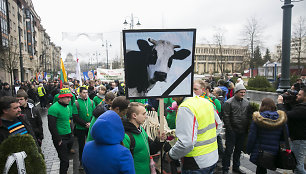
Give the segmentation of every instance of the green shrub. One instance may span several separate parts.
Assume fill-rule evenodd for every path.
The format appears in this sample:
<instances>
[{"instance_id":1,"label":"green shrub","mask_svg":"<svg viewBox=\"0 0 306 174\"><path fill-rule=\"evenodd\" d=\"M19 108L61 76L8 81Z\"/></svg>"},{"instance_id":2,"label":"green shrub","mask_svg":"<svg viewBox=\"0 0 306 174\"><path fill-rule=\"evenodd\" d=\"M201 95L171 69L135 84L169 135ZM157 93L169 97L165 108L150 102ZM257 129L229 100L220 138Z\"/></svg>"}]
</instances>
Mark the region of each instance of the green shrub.
<instances>
[{"instance_id":1,"label":"green shrub","mask_svg":"<svg viewBox=\"0 0 306 174\"><path fill-rule=\"evenodd\" d=\"M295 84L297 79L300 78L298 75L294 74L290 76L290 84L291 86Z\"/></svg>"},{"instance_id":2,"label":"green shrub","mask_svg":"<svg viewBox=\"0 0 306 174\"><path fill-rule=\"evenodd\" d=\"M264 91L267 92L276 92L276 89L273 87L259 88L252 87L246 86L247 89L250 90Z\"/></svg>"},{"instance_id":3,"label":"green shrub","mask_svg":"<svg viewBox=\"0 0 306 174\"><path fill-rule=\"evenodd\" d=\"M258 111L259 111L259 107L260 105L254 102L250 102L251 109L251 113Z\"/></svg>"},{"instance_id":4,"label":"green shrub","mask_svg":"<svg viewBox=\"0 0 306 174\"><path fill-rule=\"evenodd\" d=\"M250 78L248 81L248 85L249 87L258 88L267 88L271 87L271 85L269 81L264 77L260 76L256 76L255 78Z\"/></svg>"},{"instance_id":5,"label":"green shrub","mask_svg":"<svg viewBox=\"0 0 306 174\"><path fill-rule=\"evenodd\" d=\"M232 77L231 80L232 80L235 85L236 83L236 82L238 78L239 77Z\"/></svg>"}]
</instances>

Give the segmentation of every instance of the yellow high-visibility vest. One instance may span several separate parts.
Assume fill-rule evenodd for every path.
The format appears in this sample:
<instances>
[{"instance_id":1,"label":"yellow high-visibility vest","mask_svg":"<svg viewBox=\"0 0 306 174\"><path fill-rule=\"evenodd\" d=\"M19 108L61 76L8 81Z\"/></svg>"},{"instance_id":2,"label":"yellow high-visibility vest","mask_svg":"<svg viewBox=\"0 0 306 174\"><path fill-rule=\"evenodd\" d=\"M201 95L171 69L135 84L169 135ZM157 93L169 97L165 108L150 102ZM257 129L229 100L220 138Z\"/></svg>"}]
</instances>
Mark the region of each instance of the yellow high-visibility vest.
<instances>
[{"instance_id":1,"label":"yellow high-visibility vest","mask_svg":"<svg viewBox=\"0 0 306 174\"><path fill-rule=\"evenodd\" d=\"M189 98L182 103L179 107L185 107L189 108L196 118L196 119L198 123L198 130L193 130L198 132L197 133L197 138L196 143L194 146L193 150L186 155L186 157L191 157L204 155L214 151L218 148L217 144L216 131L216 127L214 115L214 109L213 104L209 101L200 97L196 96L196 97Z\"/></svg>"},{"instance_id":2,"label":"yellow high-visibility vest","mask_svg":"<svg viewBox=\"0 0 306 174\"><path fill-rule=\"evenodd\" d=\"M40 97L44 96L43 89L45 93L45 89L42 87L38 87L38 93L39 97Z\"/></svg>"}]
</instances>

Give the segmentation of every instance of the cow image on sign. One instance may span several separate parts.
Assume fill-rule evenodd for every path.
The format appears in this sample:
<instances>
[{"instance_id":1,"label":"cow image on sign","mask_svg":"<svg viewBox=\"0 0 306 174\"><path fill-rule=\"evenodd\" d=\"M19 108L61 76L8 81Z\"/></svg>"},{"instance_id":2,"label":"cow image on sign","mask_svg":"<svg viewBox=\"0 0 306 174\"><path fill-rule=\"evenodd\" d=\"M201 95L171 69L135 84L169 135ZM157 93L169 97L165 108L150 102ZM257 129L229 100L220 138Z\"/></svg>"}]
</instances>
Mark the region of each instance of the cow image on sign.
<instances>
[{"instance_id":1,"label":"cow image on sign","mask_svg":"<svg viewBox=\"0 0 306 174\"><path fill-rule=\"evenodd\" d=\"M129 97L138 97L145 96L154 86L158 81L163 82L167 82L167 74L171 67L172 63L174 59L179 60L183 60L191 54L190 50L186 49L174 50L181 47L174 44L169 41L165 40L155 40L151 38L148 38L148 41L142 39L138 39L137 42L140 51L130 51L126 53L126 78L130 80L128 80L128 89ZM152 45L148 44L151 43Z\"/></svg>"}]
</instances>

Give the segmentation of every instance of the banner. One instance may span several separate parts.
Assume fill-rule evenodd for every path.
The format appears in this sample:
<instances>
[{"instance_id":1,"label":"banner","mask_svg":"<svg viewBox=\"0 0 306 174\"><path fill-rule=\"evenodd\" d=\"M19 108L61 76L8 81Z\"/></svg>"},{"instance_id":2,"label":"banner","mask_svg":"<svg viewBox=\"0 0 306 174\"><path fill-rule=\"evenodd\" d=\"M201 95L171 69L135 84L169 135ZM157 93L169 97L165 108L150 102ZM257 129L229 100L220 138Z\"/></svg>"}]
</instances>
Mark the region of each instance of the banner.
<instances>
[{"instance_id":1,"label":"banner","mask_svg":"<svg viewBox=\"0 0 306 174\"><path fill-rule=\"evenodd\" d=\"M77 57L76 71L76 75L75 76L76 80L80 80L79 81L80 86L82 86L81 74L80 65L79 59Z\"/></svg>"},{"instance_id":2,"label":"banner","mask_svg":"<svg viewBox=\"0 0 306 174\"><path fill-rule=\"evenodd\" d=\"M95 79L94 70L86 72L83 72L84 77L84 81L89 80L94 80Z\"/></svg>"},{"instance_id":3,"label":"banner","mask_svg":"<svg viewBox=\"0 0 306 174\"><path fill-rule=\"evenodd\" d=\"M107 80L111 81L115 80L119 80L123 81L124 77L124 70L122 69L105 69L97 68L97 78L101 80Z\"/></svg>"}]
</instances>

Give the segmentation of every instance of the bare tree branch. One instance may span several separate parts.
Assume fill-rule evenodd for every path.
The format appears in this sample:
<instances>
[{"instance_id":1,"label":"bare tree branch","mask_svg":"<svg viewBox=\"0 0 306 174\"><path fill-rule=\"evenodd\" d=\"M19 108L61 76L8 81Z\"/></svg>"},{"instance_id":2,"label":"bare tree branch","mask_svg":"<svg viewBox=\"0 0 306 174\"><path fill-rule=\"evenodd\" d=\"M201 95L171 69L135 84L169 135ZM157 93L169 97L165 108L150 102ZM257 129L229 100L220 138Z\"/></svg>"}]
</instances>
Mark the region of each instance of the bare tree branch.
<instances>
[{"instance_id":1,"label":"bare tree branch","mask_svg":"<svg viewBox=\"0 0 306 174\"><path fill-rule=\"evenodd\" d=\"M292 53L294 59L297 59L298 67L298 73L301 74L301 60L306 58L304 56L304 58L300 55L303 55L303 53L306 53L306 46L302 47L303 38L306 37L306 21L305 17L300 16L297 22L294 26L294 28L292 42L293 52L294 50L293 55Z\"/></svg>"}]
</instances>

